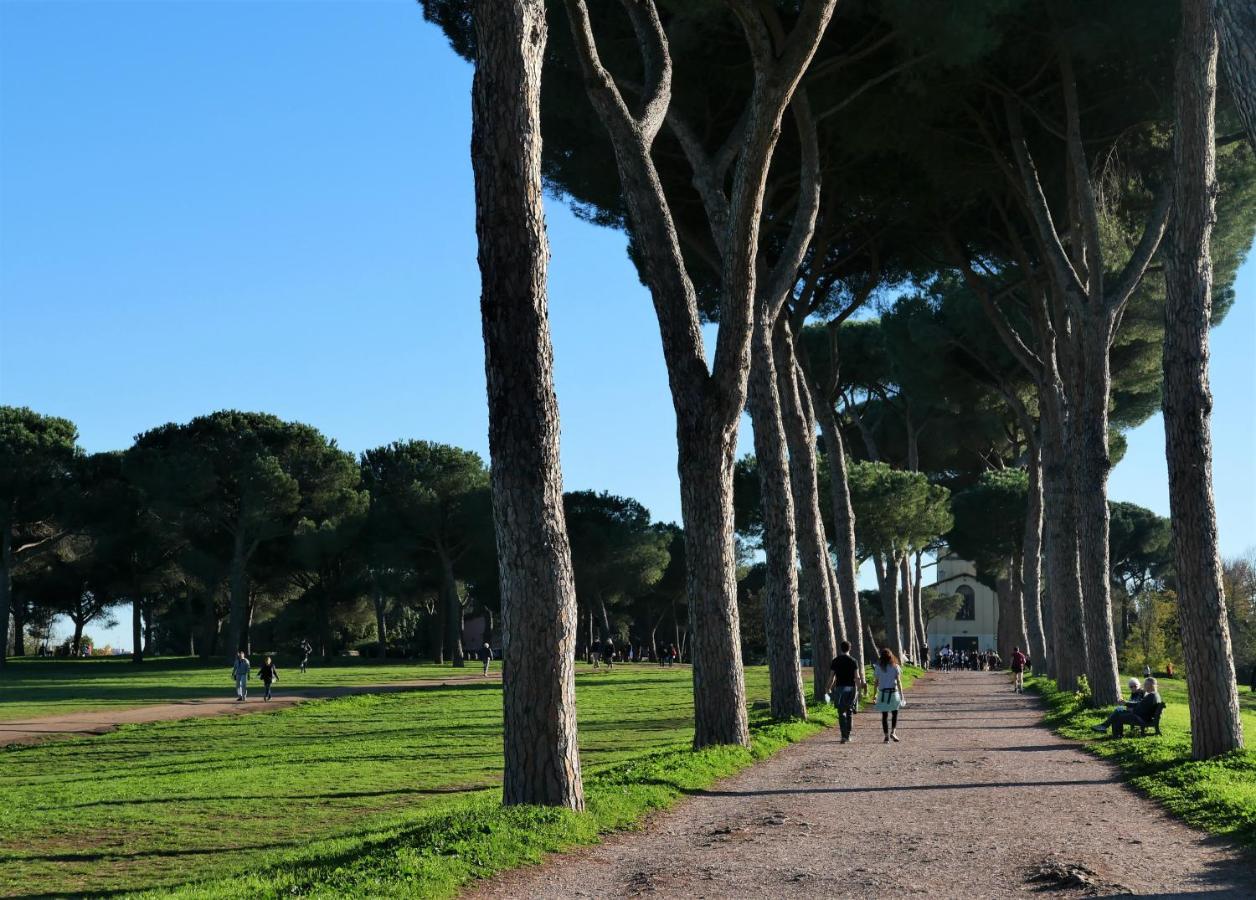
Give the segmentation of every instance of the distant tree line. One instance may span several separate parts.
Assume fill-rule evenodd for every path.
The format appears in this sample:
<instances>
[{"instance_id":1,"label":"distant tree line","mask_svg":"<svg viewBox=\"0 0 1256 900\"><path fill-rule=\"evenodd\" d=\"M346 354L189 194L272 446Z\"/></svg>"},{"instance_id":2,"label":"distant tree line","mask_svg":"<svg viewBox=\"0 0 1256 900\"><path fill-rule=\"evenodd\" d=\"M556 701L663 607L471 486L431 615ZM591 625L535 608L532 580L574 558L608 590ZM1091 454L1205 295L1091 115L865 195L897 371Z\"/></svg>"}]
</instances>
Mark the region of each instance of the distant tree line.
<instances>
[{"instance_id":1,"label":"distant tree line","mask_svg":"<svg viewBox=\"0 0 1256 900\"><path fill-rule=\"evenodd\" d=\"M488 469L475 452L433 442L400 441L354 456L310 426L263 414L224 411L143 432L126 451L86 454L78 445L74 423L23 408L0 407L0 499L10 514L4 521L3 615L7 651L20 657L47 647L54 619L69 622L68 647L78 654L87 628L130 618L134 659L154 654L225 656L237 650L290 651L307 638L320 656L348 651L462 664L464 649L462 625L468 616L483 616L490 641L501 610ZM641 503L606 493L580 491L564 497L580 606L582 646L610 639L624 648L685 643L686 619L679 527L653 521Z\"/></svg>"}]
</instances>

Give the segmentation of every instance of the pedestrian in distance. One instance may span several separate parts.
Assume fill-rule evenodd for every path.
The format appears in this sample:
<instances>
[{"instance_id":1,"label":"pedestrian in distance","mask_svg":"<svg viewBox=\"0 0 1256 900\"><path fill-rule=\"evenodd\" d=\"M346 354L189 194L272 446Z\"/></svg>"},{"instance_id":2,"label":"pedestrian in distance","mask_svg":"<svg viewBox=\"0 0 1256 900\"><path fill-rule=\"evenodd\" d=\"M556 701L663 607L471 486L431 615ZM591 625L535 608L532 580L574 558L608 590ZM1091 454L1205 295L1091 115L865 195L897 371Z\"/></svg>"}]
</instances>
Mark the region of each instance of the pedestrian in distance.
<instances>
[{"instance_id":1,"label":"pedestrian in distance","mask_svg":"<svg viewBox=\"0 0 1256 900\"><path fill-rule=\"evenodd\" d=\"M488 677L490 670L490 665L493 657L490 642L484 641L482 649L483 671L483 675Z\"/></svg>"},{"instance_id":2,"label":"pedestrian in distance","mask_svg":"<svg viewBox=\"0 0 1256 900\"><path fill-rule=\"evenodd\" d=\"M1014 692L1024 694L1024 672L1027 662L1027 658L1021 651L1019 647L1015 647L1010 660L1011 667L1014 677Z\"/></svg>"},{"instance_id":3,"label":"pedestrian in distance","mask_svg":"<svg viewBox=\"0 0 1256 900\"><path fill-rule=\"evenodd\" d=\"M251 667L244 651L240 649L232 668L232 676L236 686L237 702L244 702L247 698L247 688Z\"/></svg>"},{"instance_id":4,"label":"pedestrian in distance","mask_svg":"<svg viewBox=\"0 0 1256 900\"><path fill-rule=\"evenodd\" d=\"M882 713L882 725L885 743L899 742L896 732L898 712L904 705L901 678L901 667L889 647L883 647L877 662L873 665L877 686L876 710Z\"/></svg>"},{"instance_id":5,"label":"pedestrian in distance","mask_svg":"<svg viewBox=\"0 0 1256 900\"><path fill-rule=\"evenodd\" d=\"M1256 693L1256 664L1254 664L1252 668L1251 677L1250 689L1252 693Z\"/></svg>"},{"instance_id":6,"label":"pedestrian in distance","mask_svg":"<svg viewBox=\"0 0 1256 900\"><path fill-rule=\"evenodd\" d=\"M848 641L842 641L839 646L840 654L832 660L826 692L831 696L838 711L841 743L849 743L851 739L853 715L864 679L859 666L850 653L851 646Z\"/></svg>"},{"instance_id":7,"label":"pedestrian in distance","mask_svg":"<svg viewBox=\"0 0 1256 900\"><path fill-rule=\"evenodd\" d=\"M277 668L273 662L272 657L266 656L263 664L259 667L258 676L264 687L264 701L270 701L272 697L272 683L279 680L279 674Z\"/></svg>"},{"instance_id":8,"label":"pedestrian in distance","mask_svg":"<svg viewBox=\"0 0 1256 900\"><path fill-rule=\"evenodd\" d=\"M306 674L308 661L312 653L312 646L307 639L303 639L299 647L302 656L299 669L302 674Z\"/></svg>"}]
</instances>

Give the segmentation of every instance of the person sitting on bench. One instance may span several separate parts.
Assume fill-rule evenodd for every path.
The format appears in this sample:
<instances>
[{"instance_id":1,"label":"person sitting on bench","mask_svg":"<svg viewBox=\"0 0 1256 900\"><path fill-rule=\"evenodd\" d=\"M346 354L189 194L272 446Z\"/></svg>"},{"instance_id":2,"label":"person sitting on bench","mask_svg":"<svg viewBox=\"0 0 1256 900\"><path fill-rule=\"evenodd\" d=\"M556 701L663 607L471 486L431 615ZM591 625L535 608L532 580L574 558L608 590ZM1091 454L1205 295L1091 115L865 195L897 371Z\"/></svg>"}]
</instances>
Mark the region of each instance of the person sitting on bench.
<instances>
[{"instance_id":1,"label":"person sitting on bench","mask_svg":"<svg viewBox=\"0 0 1256 900\"><path fill-rule=\"evenodd\" d=\"M1148 676L1143 683L1143 696L1128 706L1118 706L1103 723L1092 726L1092 731L1105 732L1111 727L1118 736L1123 733L1124 726L1146 726L1152 723L1157 708L1162 702L1158 689L1157 679Z\"/></svg>"},{"instance_id":2,"label":"person sitting on bench","mask_svg":"<svg viewBox=\"0 0 1256 900\"><path fill-rule=\"evenodd\" d=\"M1129 699L1126 703L1133 703L1141 699L1146 694L1142 688L1138 679L1131 677L1128 681L1128 685L1130 693Z\"/></svg>"}]
</instances>

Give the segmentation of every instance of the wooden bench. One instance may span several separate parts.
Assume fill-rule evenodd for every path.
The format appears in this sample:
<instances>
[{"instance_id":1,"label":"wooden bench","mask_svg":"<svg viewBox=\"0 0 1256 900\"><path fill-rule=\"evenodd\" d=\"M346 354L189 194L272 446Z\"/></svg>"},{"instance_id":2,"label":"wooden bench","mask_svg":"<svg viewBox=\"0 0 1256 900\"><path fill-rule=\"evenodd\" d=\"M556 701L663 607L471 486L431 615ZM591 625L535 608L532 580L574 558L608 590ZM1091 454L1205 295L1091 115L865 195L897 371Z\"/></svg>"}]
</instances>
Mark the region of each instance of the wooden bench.
<instances>
[{"instance_id":1,"label":"wooden bench","mask_svg":"<svg viewBox=\"0 0 1256 900\"><path fill-rule=\"evenodd\" d=\"M1140 731L1140 736L1146 736L1148 728L1154 728L1155 735L1162 735L1160 723L1162 714L1166 705L1163 701L1155 705L1153 709L1151 718L1147 723L1129 726L1132 728L1138 728Z\"/></svg>"}]
</instances>

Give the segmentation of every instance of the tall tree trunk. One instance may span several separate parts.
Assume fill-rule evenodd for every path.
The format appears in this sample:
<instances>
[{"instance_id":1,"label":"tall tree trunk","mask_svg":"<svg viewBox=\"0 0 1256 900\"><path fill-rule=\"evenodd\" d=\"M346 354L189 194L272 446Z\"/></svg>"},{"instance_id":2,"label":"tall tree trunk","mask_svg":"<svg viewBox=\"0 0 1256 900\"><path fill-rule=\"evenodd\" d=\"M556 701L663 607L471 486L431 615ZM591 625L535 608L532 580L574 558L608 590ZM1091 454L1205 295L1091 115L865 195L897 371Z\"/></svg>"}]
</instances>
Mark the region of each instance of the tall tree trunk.
<instances>
[{"instance_id":1,"label":"tall tree trunk","mask_svg":"<svg viewBox=\"0 0 1256 900\"><path fill-rule=\"evenodd\" d=\"M773 719L806 718L806 703L799 668L798 607L795 520L780 403L772 345L772 322L758 321L755 327L748 398L760 484L766 576L764 595L764 613L770 688L770 706Z\"/></svg>"},{"instance_id":2,"label":"tall tree trunk","mask_svg":"<svg viewBox=\"0 0 1256 900\"><path fill-rule=\"evenodd\" d=\"M1231 95L1242 119L1252 149L1256 151L1256 6L1249 0L1215 0L1216 24L1220 37L1221 57L1223 61Z\"/></svg>"},{"instance_id":3,"label":"tall tree trunk","mask_svg":"<svg viewBox=\"0 0 1256 900\"><path fill-rule=\"evenodd\" d=\"M387 654L386 600L382 592L377 588L373 592L372 596L376 620L377 638L379 645L379 655L384 658Z\"/></svg>"},{"instance_id":4,"label":"tall tree trunk","mask_svg":"<svg viewBox=\"0 0 1256 900\"><path fill-rule=\"evenodd\" d=\"M1211 396L1208 374L1208 341L1213 283L1210 242L1215 215L1216 174L1214 150L1217 41L1209 0L1184 0L1175 90L1174 211L1167 257L1163 403L1179 618L1185 660L1194 758L1207 759L1244 746L1217 538L1216 514L1212 489ZM1240 73L1236 90L1252 88L1255 36L1248 33L1246 73ZM1248 8L1247 25L1256 28L1256 12ZM1242 13L1237 7L1222 14L1237 16Z\"/></svg>"},{"instance_id":5,"label":"tall tree trunk","mask_svg":"<svg viewBox=\"0 0 1256 900\"><path fill-rule=\"evenodd\" d=\"M598 601L602 627L601 632L603 641L612 638L611 627L608 610L603 597L599 595Z\"/></svg>"},{"instance_id":6,"label":"tall tree trunk","mask_svg":"<svg viewBox=\"0 0 1256 900\"><path fill-rule=\"evenodd\" d=\"M143 632L142 609L142 598L137 596L133 599L132 608L132 641L133 645L132 658L133 663L142 663L144 657L142 643Z\"/></svg>"},{"instance_id":7,"label":"tall tree trunk","mask_svg":"<svg viewBox=\"0 0 1256 900\"><path fill-rule=\"evenodd\" d=\"M998 622L996 628L996 650L1002 658L1009 659L1012 649L1012 636L1015 625L1015 618L1012 608L1013 585L1009 565L1005 562L1005 568L996 579L996 599L998 614Z\"/></svg>"},{"instance_id":8,"label":"tall tree trunk","mask_svg":"<svg viewBox=\"0 0 1256 900\"><path fill-rule=\"evenodd\" d=\"M1014 640L1014 645L1027 654L1030 649L1026 610L1024 604L1024 590L1023 559L1022 552L1018 549L1013 552L1011 573L1013 597L1013 611L1017 618Z\"/></svg>"},{"instance_id":9,"label":"tall tree trunk","mask_svg":"<svg viewBox=\"0 0 1256 900\"><path fill-rule=\"evenodd\" d=\"M1058 389L1043 396L1043 486L1045 517L1044 533L1047 588L1052 609L1052 647L1055 676L1060 689L1067 691L1077 690L1080 676L1085 672L1086 648L1086 633L1083 622L1080 574L1077 545L1077 525L1073 490L1069 483L1073 464L1065 442L1068 438L1062 398Z\"/></svg>"},{"instance_id":10,"label":"tall tree trunk","mask_svg":"<svg viewBox=\"0 0 1256 900\"><path fill-rule=\"evenodd\" d=\"M1098 708L1111 707L1121 698L1121 683L1115 643L1111 604L1109 552L1110 516L1107 495L1107 483L1111 465L1108 449L1108 408L1111 384L1108 329L1099 314L1093 312L1082 325L1085 362L1077 420L1078 452L1075 457L1079 464L1077 501L1080 524L1079 547L1087 644L1087 674L1092 694L1092 703Z\"/></svg>"},{"instance_id":11,"label":"tall tree trunk","mask_svg":"<svg viewBox=\"0 0 1256 900\"><path fill-rule=\"evenodd\" d=\"M10 525L6 522L0 522L0 670L6 665L9 642L10 612L12 589L11 573L12 569L12 537Z\"/></svg>"},{"instance_id":12,"label":"tall tree trunk","mask_svg":"<svg viewBox=\"0 0 1256 900\"><path fill-rule=\"evenodd\" d=\"M902 628L897 597L897 569L896 560L890 555L873 554L874 567L878 584L884 622L885 636L884 646L888 646L899 660L903 659L904 653L902 639Z\"/></svg>"},{"instance_id":13,"label":"tall tree trunk","mask_svg":"<svg viewBox=\"0 0 1256 900\"><path fill-rule=\"evenodd\" d=\"M504 743L503 802L508 805L537 804L583 809L584 799L578 747L574 679L577 612L574 580L562 501L558 405L554 390L546 288L548 246L543 220L539 107L542 64L547 34L544 0L474 0L477 58L472 95L473 125L472 146L482 287L481 306L486 363L492 491L502 605Z\"/></svg>"},{"instance_id":14,"label":"tall tree trunk","mask_svg":"<svg viewBox=\"0 0 1256 900\"><path fill-rule=\"evenodd\" d=\"M82 619L71 616L73 627L72 645L75 658L81 658L82 654L83 640L83 634L85 622Z\"/></svg>"},{"instance_id":15,"label":"tall tree trunk","mask_svg":"<svg viewBox=\"0 0 1256 900\"><path fill-rule=\"evenodd\" d=\"M25 642L25 630L27 622L28 603L23 594L10 592L10 603L12 619L13 637L13 651L15 656L22 657L26 655Z\"/></svg>"},{"instance_id":16,"label":"tall tree trunk","mask_svg":"<svg viewBox=\"0 0 1256 900\"><path fill-rule=\"evenodd\" d=\"M462 605L452 561L448 554L443 549L439 552L441 568L441 601L444 611L443 623L444 627L443 636L444 652L454 667L465 667L465 662L462 641L461 627L462 619Z\"/></svg>"},{"instance_id":17,"label":"tall tree trunk","mask_svg":"<svg viewBox=\"0 0 1256 900\"><path fill-rule=\"evenodd\" d=\"M1028 488L1026 519L1022 551L1023 603L1026 617L1027 643L1026 651L1033 663L1036 673L1054 675L1048 656L1041 590L1041 555L1043 531L1043 502L1041 476L1041 449L1038 441L1030 441L1027 464Z\"/></svg>"},{"instance_id":18,"label":"tall tree trunk","mask_svg":"<svg viewBox=\"0 0 1256 900\"><path fill-rule=\"evenodd\" d=\"M830 591L828 550L821 517L819 500L815 425L804 399L787 322L782 320L773 341L783 422L789 454L789 473L797 531L801 594L809 611L813 681L813 695L816 701L822 700L827 686L830 662L837 656L834 627L834 603Z\"/></svg>"},{"instance_id":19,"label":"tall tree trunk","mask_svg":"<svg viewBox=\"0 0 1256 900\"><path fill-rule=\"evenodd\" d=\"M695 748L719 744L750 745L737 606L733 533L732 482L735 442L720 434L710 435L701 422L678 418L681 496L684 527L687 593L689 600L689 657L692 663L695 699Z\"/></svg>"},{"instance_id":20,"label":"tall tree trunk","mask_svg":"<svg viewBox=\"0 0 1256 900\"><path fill-rule=\"evenodd\" d=\"M202 596L203 605L201 626L203 630L200 657L203 661L210 658L215 654L217 649L219 622L216 609L214 594L218 587L214 586L213 588L204 592Z\"/></svg>"},{"instance_id":21,"label":"tall tree trunk","mask_svg":"<svg viewBox=\"0 0 1256 900\"><path fill-rule=\"evenodd\" d=\"M238 524L234 538L229 577L229 603L228 624L226 636L226 654L233 659L238 650L243 649L244 621L248 599L245 544L245 538L242 524Z\"/></svg>"},{"instance_id":22,"label":"tall tree trunk","mask_svg":"<svg viewBox=\"0 0 1256 900\"><path fill-rule=\"evenodd\" d=\"M149 596L144 603L144 640L143 651L146 656L155 655L155 600Z\"/></svg>"},{"instance_id":23,"label":"tall tree trunk","mask_svg":"<svg viewBox=\"0 0 1256 900\"><path fill-rule=\"evenodd\" d=\"M857 582L858 564L856 552L853 509L851 504L844 443L831 405L813 390L813 404L825 448L825 455L829 468L834 527L832 538L834 550L834 567L847 638L852 643L852 652L861 670L870 660L866 660L862 648L863 623L859 603Z\"/></svg>"},{"instance_id":24,"label":"tall tree trunk","mask_svg":"<svg viewBox=\"0 0 1256 900\"><path fill-rule=\"evenodd\" d=\"M922 550L916 550L914 556L913 599L913 608L918 626L918 638L922 655L920 662L923 666L928 662L929 648L927 629L923 608L923 581Z\"/></svg>"},{"instance_id":25,"label":"tall tree trunk","mask_svg":"<svg viewBox=\"0 0 1256 900\"><path fill-rule=\"evenodd\" d=\"M908 554L904 552L897 561L899 580L899 613L903 636L903 644L906 658L914 661L918 655L919 643L916 626Z\"/></svg>"}]
</instances>

